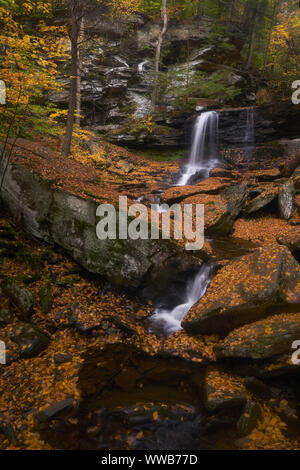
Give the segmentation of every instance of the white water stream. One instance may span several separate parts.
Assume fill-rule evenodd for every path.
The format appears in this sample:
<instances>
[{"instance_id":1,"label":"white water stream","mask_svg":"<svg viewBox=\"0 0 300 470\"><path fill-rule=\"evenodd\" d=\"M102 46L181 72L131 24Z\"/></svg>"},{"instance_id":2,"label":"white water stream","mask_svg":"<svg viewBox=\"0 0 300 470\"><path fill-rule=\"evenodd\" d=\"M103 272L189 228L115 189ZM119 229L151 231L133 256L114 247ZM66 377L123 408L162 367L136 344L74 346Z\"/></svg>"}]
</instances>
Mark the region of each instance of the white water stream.
<instances>
[{"instance_id":1,"label":"white water stream","mask_svg":"<svg viewBox=\"0 0 300 470\"><path fill-rule=\"evenodd\" d=\"M185 297L183 303L170 310L157 308L151 318L151 322L155 328L163 331L169 335L174 333L182 329L181 323L188 312L205 294L211 280L215 263L209 262L202 266L196 276L192 280L187 283Z\"/></svg>"}]
</instances>

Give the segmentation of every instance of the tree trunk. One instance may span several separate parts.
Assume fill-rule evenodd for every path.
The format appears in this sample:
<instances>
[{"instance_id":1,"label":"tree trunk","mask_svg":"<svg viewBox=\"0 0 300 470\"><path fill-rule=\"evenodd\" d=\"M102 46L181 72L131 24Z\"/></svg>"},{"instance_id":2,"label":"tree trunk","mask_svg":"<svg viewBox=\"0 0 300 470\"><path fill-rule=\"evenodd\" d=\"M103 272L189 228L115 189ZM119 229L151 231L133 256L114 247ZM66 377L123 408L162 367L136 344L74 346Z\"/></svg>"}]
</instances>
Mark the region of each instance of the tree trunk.
<instances>
[{"instance_id":1,"label":"tree trunk","mask_svg":"<svg viewBox=\"0 0 300 470\"><path fill-rule=\"evenodd\" d=\"M247 60L246 69L249 69L251 65L253 56L254 48L256 33L256 29L258 18L258 6L256 6L253 17L253 19L251 31L249 49L248 58Z\"/></svg>"},{"instance_id":2,"label":"tree trunk","mask_svg":"<svg viewBox=\"0 0 300 470\"><path fill-rule=\"evenodd\" d=\"M241 29L243 30L244 34L248 36L250 27L250 21L252 9L253 7L252 0L248 0L246 4L245 5L241 22Z\"/></svg>"},{"instance_id":3,"label":"tree trunk","mask_svg":"<svg viewBox=\"0 0 300 470\"><path fill-rule=\"evenodd\" d=\"M84 17L82 17L80 21L79 32L79 42L78 51L77 72L77 82L76 103L76 112L75 123L77 127L80 127L81 121L81 79L82 59L81 46L84 40Z\"/></svg>"},{"instance_id":4,"label":"tree trunk","mask_svg":"<svg viewBox=\"0 0 300 470\"><path fill-rule=\"evenodd\" d=\"M78 59L78 43L80 28L80 23L82 15L82 9L80 4L80 0L70 0L71 19L72 23L71 34L71 68L70 89L69 102L67 123L66 128L66 132L63 145L62 155L67 157L70 153L75 119L75 118L77 87Z\"/></svg>"},{"instance_id":5,"label":"tree trunk","mask_svg":"<svg viewBox=\"0 0 300 470\"><path fill-rule=\"evenodd\" d=\"M167 0L162 0L162 9L163 27L159 35L156 51L155 66L155 71L154 84L152 96L151 110L152 114L155 110L158 92L159 72L160 61L161 53L161 49L163 41L163 39L166 33L168 25L167 6Z\"/></svg>"}]
</instances>

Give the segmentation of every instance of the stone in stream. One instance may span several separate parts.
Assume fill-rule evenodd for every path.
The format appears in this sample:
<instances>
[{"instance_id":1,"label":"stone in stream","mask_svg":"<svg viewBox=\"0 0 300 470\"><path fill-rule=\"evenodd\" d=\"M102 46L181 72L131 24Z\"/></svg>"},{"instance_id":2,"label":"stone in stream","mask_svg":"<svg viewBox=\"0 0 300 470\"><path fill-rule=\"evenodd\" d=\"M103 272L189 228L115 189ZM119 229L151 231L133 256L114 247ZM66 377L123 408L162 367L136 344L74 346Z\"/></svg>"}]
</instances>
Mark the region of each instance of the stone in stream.
<instances>
[{"instance_id":1,"label":"stone in stream","mask_svg":"<svg viewBox=\"0 0 300 470\"><path fill-rule=\"evenodd\" d=\"M246 403L245 389L241 380L227 373L216 367L209 366L207 370L204 387L204 405L207 411L211 413L216 413L223 409L243 407Z\"/></svg>"},{"instance_id":2,"label":"stone in stream","mask_svg":"<svg viewBox=\"0 0 300 470\"><path fill-rule=\"evenodd\" d=\"M281 217L286 220L288 220L292 217L294 209L294 199L295 189L293 183L289 181L289 182L284 183L283 187L280 189L278 197L279 212Z\"/></svg>"},{"instance_id":3,"label":"stone in stream","mask_svg":"<svg viewBox=\"0 0 300 470\"><path fill-rule=\"evenodd\" d=\"M300 313L294 314L279 314L260 321L255 322L237 329L233 331L226 337L222 343L218 344L214 348L217 358L235 358L253 360L257 360L266 359L286 353L292 354L292 343L300 338Z\"/></svg>"},{"instance_id":4,"label":"stone in stream","mask_svg":"<svg viewBox=\"0 0 300 470\"><path fill-rule=\"evenodd\" d=\"M18 344L20 350L20 354L22 358L29 358L37 356L40 352L47 348L50 342L50 339L48 335L40 330L39 328L33 325L28 324L24 324L19 326L11 332L10 336L13 341Z\"/></svg>"},{"instance_id":5,"label":"stone in stream","mask_svg":"<svg viewBox=\"0 0 300 470\"><path fill-rule=\"evenodd\" d=\"M29 289L22 286L13 278L9 278L2 282L2 288L4 293L8 296L10 300L20 311L21 315L27 317L31 315L33 310L34 298L32 293Z\"/></svg>"},{"instance_id":6,"label":"stone in stream","mask_svg":"<svg viewBox=\"0 0 300 470\"><path fill-rule=\"evenodd\" d=\"M300 265L286 247L277 245L265 248L260 248L251 253L227 264L221 268L212 280L205 296L192 308L183 321L182 325L187 332L193 334L199 333L204 334L210 334L219 333L223 335L238 326L263 318L270 313L270 309L275 306L282 306L290 304L300 305Z\"/></svg>"}]
</instances>

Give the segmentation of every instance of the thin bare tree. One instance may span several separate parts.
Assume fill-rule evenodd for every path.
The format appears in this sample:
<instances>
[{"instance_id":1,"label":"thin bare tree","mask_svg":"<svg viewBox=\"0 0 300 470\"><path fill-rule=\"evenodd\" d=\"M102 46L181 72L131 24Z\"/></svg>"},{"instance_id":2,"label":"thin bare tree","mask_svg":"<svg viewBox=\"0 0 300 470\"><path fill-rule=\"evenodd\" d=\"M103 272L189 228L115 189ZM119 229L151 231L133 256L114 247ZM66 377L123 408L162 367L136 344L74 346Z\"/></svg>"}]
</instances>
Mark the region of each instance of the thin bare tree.
<instances>
[{"instance_id":1,"label":"thin bare tree","mask_svg":"<svg viewBox=\"0 0 300 470\"><path fill-rule=\"evenodd\" d=\"M155 67L154 84L153 89L151 106L151 110L152 114L155 111L158 93L159 83L159 74L161 54L161 51L164 37L167 31L168 25L167 4L167 0L162 0L162 12L163 26L158 38L157 46L156 48Z\"/></svg>"}]
</instances>

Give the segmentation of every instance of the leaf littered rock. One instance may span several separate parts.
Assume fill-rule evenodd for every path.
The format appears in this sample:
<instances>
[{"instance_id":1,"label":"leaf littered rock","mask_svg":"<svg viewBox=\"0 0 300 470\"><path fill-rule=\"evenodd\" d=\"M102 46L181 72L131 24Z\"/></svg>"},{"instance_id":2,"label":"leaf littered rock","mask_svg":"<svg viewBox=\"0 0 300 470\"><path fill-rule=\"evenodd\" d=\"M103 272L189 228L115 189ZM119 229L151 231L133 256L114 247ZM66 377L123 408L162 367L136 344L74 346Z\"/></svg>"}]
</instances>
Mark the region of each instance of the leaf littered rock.
<instances>
[{"instance_id":1,"label":"leaf littered rock","mask_svg":"<svg viewBox=\"0 0 300 470\"><path fill-rule=\"evenodd\" d=\"M282 354L292 352L291 346L294 341L300 339L300 313L295 314L281 314L270 317L266 319L249 324L235 330L230 333L221 344L216 345L214 349L216 354L217 358L240 358L251 360L267 359Z\"/></svg>"},{"instance_id":2,"label":"leaf littered rock","mask_svg":"<svg viewBox=\"0 0 300 470\"><path fill-rule=\"evenodd\" d=\"M218 368L210 365L207 370L204 388L204 405L207 411L211 413L216 413L223 409L243 407L246 403L246 398L244 386L240 379L232 376Z\"/></svg>"},{"instance_id":3,"label":"leaf littered rock","mask_svg":"<svg viewBox=\"0 0 300 470\"><path fill-rule=\"evenodd\" d=\"M182 324L183 328L190 333L214 334L219 333L223 335L241 325L266 317L273 306L285 306L291 304L300 306L300 265L286 247L277 245L259 249L228 264L221 269L212 281L205 296L189 311Z\"/></svg>"}]
</instances>

